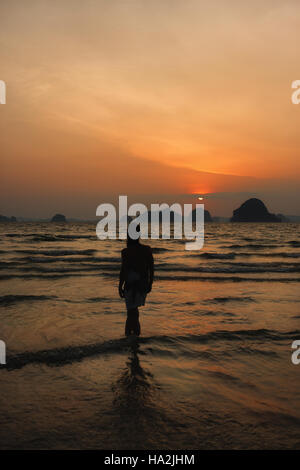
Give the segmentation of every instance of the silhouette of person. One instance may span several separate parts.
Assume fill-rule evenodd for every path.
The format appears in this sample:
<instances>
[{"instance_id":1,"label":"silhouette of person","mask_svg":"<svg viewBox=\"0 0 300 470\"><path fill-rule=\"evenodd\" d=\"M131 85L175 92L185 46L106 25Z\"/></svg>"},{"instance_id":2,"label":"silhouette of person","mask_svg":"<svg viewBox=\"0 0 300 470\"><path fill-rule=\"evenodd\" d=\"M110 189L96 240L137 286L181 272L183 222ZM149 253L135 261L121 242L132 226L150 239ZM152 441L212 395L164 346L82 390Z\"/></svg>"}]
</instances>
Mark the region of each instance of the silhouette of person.
<instances>
[{"instance_id":1,"label":"silhouette of person","mask_svg":"<svg viewBox=\"0 0 300 470\"><path fill-rule=\"evenodd\" d=\"M139 312L138 307L144 305L147 294L151 291L152 287L154 272L154 262L151 247L140 243L140 237L136 239L131 238L128 232L127 239L127 248L122 250L122 263L120 272L119 287L119 293L120 297L125 299L127 311L127 318L125 326L125 336L132 334L139 336L140 334ZM140 232L139 225L135 231Z\"/></svg>"}]
</instances>

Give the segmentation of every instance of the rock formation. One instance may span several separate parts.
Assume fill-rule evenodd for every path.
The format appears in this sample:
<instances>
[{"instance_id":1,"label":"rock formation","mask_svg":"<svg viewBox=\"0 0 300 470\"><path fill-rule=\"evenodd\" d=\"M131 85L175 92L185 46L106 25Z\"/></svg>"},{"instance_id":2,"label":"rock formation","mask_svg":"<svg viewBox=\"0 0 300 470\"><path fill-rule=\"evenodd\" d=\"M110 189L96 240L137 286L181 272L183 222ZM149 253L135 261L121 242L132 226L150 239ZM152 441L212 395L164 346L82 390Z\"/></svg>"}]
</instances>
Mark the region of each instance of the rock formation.
<instances>
[{"instance_id":1,"label":"rock formation","mask_svg":"<svg viewBox=\"0 0 300 470\"><path fill-rule=\"evenodd\" d=\"M255 198L251 198L243 203L239 208L233 211L233 217L231 218L231 222L281 222L281 219L274 214L270 214L264 203L259 199Z\"/></svg>"},{"instance_id":2,"label":"rock formation","mask_svg":"<svg viewBox=\"0 0 300 470\"><path fill-rule=\"evenodd\" d=\"M51 222L57 222L61 223L62 222L66 222L66 217L64 215L60 214L56 214L52 217Z\"/></svg>"},{"instance_id":3,"label":"rock formation","mask_svg":"<svg viewBox=\"0 0 300 470\"><path fill-rule=\"evenodd\" d=\"M0 223L15 222L17 221L16 217L12 216L13 217L9 217L1 215L0 216Z\"/></svg>"},{"instance_id":4,"label":"rock formation","mask_svg":"<svg viewBox=\"0 0 300 470\"><path fill-rule=\"evenodd\" d=\"M204 221L205 223L210 222L214 221L213 220L209 211L208 210L204 210ZM193 209L192 214L192 219L194 223L196 220L196 210L198 209ZM198 210L200 210L199 208Z\"/></svg>"}]
</instances>

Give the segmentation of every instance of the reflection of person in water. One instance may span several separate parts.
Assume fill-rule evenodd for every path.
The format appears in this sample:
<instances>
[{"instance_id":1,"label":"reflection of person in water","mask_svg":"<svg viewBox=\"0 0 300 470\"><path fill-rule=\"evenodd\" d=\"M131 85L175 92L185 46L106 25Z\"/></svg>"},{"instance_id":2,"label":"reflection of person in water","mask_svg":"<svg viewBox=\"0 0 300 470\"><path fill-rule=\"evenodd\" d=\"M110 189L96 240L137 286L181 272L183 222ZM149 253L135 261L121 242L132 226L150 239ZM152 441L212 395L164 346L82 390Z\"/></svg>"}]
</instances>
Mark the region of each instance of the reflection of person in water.
<instances>
[{"instance_id":1,"label":"reflection of person in water","mask_svg":"<svg viewBox=\"0 0 300 470\"><path fill-rule=\"evenodd\" d=\"M139 358L139 339L131 337L128 360L126 362L126 367L122 369L120 376L112 383L112 389L114 394L113 401L112 426L109 426L118 443L118 448L132 448L134 442L135 449L151 448L152 439L159 428L158 423L161 419L158 409L158 405L157 388L152 374L141 365Z\"/></svg>"},{"instance_id":2,"label":"reflection of person in water","mask_svg":"<svg viewBox=\"0 0 300 470\"><path fill-rule=\"evenodd\" d=\"M147 294L151 291L153 282L154 266L152 252L150 246L141 244L139 238L133 240L128 233L127 240L127 248L122 250L122 264L120 273L119 290L120 297L125 299L127 311L127 318L125 328L125 336L132 334L139 336L140 334L139 312L138 307L144 305Z\"/></svg>"}]
</instances>

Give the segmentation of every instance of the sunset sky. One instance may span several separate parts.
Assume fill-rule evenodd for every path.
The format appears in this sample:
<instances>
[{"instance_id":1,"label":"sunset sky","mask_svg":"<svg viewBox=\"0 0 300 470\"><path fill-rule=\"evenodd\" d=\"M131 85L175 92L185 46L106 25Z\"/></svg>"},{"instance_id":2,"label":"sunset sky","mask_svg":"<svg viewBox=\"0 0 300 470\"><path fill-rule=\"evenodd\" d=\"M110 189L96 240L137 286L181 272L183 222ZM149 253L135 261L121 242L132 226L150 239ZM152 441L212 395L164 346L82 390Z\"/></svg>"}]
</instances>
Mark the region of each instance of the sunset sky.
<instances>
[{"instance_id":1,"label":"sunset sky","mask_svg":"<svg viewBox=\"0 0 300 470\"><path fill-rule=\"evenodd\" d=\"M0 30L1 58L0 79L7 83L7 105L0 105L1 145L0 178L1 214L30 217L48 217L59 211L70 217L94 218L98 203L114 201L118 194L129 194L133 202L197 202L192 193L211 194L203 201L213 215L230 215L236 207L251 195L261 197L273 213L299 214L300 184L300 106L291 103L292 81L300 79L299 58L300 32L300 0L204 1L194 0L5 0L0 3L1 26Z\"/></svg>"}]
</instances>

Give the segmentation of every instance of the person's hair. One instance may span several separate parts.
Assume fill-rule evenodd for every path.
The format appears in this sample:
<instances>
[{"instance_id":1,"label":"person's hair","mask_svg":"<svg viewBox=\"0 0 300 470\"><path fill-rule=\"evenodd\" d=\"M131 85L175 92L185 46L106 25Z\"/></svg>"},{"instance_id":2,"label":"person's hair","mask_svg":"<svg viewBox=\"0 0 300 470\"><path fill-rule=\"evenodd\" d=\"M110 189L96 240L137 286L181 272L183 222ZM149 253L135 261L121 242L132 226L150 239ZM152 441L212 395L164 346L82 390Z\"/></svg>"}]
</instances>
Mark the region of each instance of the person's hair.
<instances>
[{"instance_id":1,"label":"person's hair","mask_svg":"<svg viewBox=\"0 0 300 470\"><path fill-rule=\"evenodd\" d=\"M139 235L137 239L134 239L130 237L129 230L127 233L127 246L131 246L134 245L139 244L140 240L140 225L137 225L136 230L138 233L139 231Z\"/></svg>"}]
</instances>

